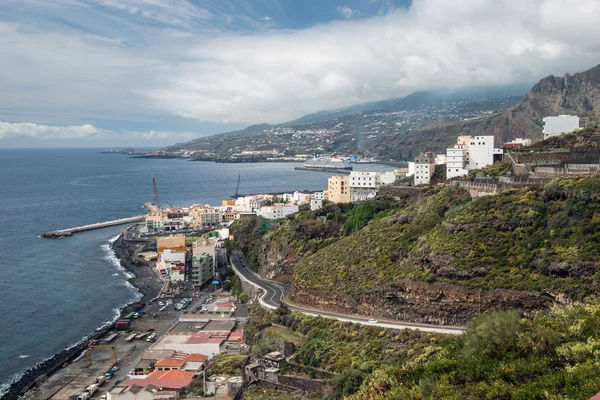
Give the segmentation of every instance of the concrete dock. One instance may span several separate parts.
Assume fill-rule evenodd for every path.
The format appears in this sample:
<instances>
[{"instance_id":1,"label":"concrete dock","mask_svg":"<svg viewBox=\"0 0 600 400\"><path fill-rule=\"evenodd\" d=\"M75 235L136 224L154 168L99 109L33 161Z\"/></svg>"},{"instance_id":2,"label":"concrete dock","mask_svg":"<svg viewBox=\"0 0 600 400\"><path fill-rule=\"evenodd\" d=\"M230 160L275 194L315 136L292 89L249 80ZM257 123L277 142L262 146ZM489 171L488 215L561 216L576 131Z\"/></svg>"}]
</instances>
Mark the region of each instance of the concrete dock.
<instances>
[{"instance_id":1,"label":"concrete dock","mask_svg":"<svg viewBox=\"0 0 600 400\"><path fill-rule=\"evenodd\" d=\"M72 228L47 232L41 235L42 237L47 238L52 238L67 237L71 236L75 233L108 227L122 225L142 221L146 218L145 214L140 216L136 216L109 221L96 223Z\"/></svg>"}]
</instances>

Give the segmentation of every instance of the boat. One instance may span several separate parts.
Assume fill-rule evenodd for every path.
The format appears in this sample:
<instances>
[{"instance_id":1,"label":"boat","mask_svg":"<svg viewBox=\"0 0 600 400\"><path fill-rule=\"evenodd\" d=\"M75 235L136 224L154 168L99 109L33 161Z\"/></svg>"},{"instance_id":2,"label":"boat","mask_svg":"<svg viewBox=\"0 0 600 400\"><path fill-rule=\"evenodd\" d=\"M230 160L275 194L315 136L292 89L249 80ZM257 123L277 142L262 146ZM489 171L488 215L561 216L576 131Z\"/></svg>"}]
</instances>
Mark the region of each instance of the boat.
<instances>
[{"instance_id":1,"label":"boat","mask_svg":"<svg viewBox=\"0 0 600 400\"><path fill-rule=\"evenodd\" d=\"M317 158L310 160L304 164L304 168L308 170L329 171L334 171L345 170L350 171L354 168L347 161L337 158L333 157L331 158Z\"/></svg>"}]
</instances>

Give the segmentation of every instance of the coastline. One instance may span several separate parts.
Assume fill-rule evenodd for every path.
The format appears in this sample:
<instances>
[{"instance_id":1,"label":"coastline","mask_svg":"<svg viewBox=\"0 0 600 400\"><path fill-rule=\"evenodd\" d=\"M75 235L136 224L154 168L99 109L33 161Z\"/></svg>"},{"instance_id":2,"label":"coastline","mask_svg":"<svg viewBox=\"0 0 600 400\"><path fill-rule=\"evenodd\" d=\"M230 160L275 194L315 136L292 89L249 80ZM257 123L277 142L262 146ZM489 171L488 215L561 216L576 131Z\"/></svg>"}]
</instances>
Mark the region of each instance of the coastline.
<instances>
[{"instance_id":1,"label":"coastline","mask_svg":"<svg viewBox=\"0 0 600 400\"><path fill-rule=\"evenodd\" d=\"M109 249L113 251L120 268L133 277L126 280L142 295L139 299L123 305L118 308L118 316L114 320L96 328L76 343L71 346L60 351L26 370L13 382L9 382L6 392L0 396L0 400L16 400L35 387L37 383L44 381L46 377L50 376L62 367L81 355L91 340L100 339L113 329L116 320L128 313L142 308L146 302L155 297L160 293L163 283L154 272L144 261L135 259L136 249L144 244L124 241L122 232L116 239L107 241Z\"/></svg>"}]
</instances>

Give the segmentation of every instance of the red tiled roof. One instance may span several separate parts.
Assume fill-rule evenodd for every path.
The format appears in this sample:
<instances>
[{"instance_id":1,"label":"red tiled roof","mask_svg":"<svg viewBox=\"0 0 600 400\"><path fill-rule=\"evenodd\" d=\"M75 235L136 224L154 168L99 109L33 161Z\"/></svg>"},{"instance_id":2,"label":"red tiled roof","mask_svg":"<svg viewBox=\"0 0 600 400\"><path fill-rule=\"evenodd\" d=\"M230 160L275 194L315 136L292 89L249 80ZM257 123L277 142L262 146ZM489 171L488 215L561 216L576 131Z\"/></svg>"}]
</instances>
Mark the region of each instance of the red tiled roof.
<instances>
[{"instance_id":1,"label":"red tiled roof","mask_svg":"<svg viewBox=\"0 0 600 400\"><path fill-rule=\"evenodd\" d=\"M243 332L232 332L229 336L228 340L242 340L244 336Z\"/></svg>"},{"instance_id":2,"label":"red tiled roof","mask_svg":"<svg viewBox=\"0 0 600 400\"><path fill-rule=\"evenodd\" d=\"M191 383L195 374L192 372L177 370L170 370L166 371L155 371L151 373L144 379L130 379L129 384L134 384L140 386L144 386L153 385L162 388L175 388L177 389L185 387Z\"/></svg>"},{"instance_id":3,"label":"red tiled roof","mask_svg":"<svg viewBox=\"0 0 600 400\"><path fill-rule=\"evenodd\" d=\"M165 358L156 362L155 367L162 367L179 368L184 365L185 361L180 359L170 358Z\"/></svg>"},{"instance_id":4,"label":"red tiled roof","mask_svg":"<svg viewBox=\"0 0 600 400\"><path fill-rule=\"evenodd\" d=\"M208 356L201 354L189 354L185 359L186 362L205 362L208 358Z\"/></svg>"}]
</instances>

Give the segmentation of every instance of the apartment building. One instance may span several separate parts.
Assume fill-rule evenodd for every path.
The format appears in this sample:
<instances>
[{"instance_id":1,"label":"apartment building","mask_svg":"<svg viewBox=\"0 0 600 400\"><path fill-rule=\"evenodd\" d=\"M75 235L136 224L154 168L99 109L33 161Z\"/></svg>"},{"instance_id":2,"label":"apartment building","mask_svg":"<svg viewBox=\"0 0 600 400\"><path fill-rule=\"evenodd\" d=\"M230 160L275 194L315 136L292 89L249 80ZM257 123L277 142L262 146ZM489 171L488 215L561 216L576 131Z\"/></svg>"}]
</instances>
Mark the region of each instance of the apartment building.
<instances>
[{"instance_id":1,"label":"apartment building","mask_svg":"<svg viewBox=\"0 0 600 400\"><path fill-rule=\"evenodd\" d=\"M419 155L415 157L414 166L415 170L414 175L414 185L425 185L429 184L432 176L435 171L435 153L431 152L426 152L426 153Z\"/></svg>"},{"instance_id":2,"label":"apartment building","mask_svg":"<svg viewBox=\"0 0 600 400\"><path fill-rule=\"evenodd\" d=\"M350 176L333 176L328 179L328 195L329 201L336 203L347 203L351 201L350 190Z\"/></svg>"}]
</instances>

